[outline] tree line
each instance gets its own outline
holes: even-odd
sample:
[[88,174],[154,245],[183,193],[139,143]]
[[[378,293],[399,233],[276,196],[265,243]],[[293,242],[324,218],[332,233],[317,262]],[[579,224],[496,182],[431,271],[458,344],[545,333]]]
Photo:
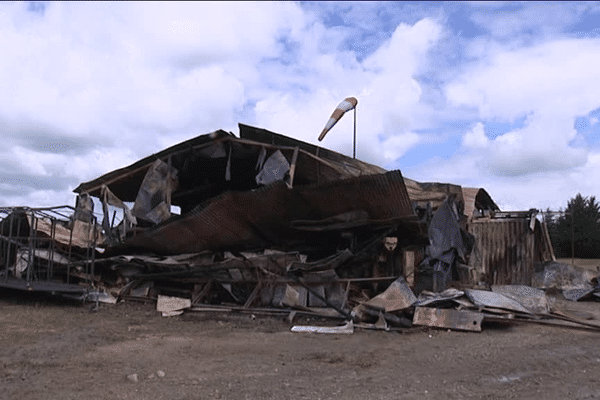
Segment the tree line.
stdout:
[[551,241],[557,258],[567,258],[573,256],[577,258],[600,258],[600,205],[596,200],[595,196],[585,197],[579,193],[568,202],[566,209],[561,210],[557,213],[553,213],[548,210],[545,219],[547,223]]

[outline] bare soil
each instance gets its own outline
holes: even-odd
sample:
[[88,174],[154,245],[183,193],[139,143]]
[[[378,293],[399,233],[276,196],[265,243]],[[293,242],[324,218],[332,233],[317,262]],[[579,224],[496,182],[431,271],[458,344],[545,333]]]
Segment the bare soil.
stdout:
[[[290,332],[290,324],[282,318],[220,313],[187,313],[181,316],[164,318],[150,305],[135,304],[101,305],[97,311],[90,310],[90,306],[3,291],[0,295],[0,399],[303,399],[505,399],[600,399],[600,333],[538,325],[485,325],[481,334],[423,328],[413,328],[398,332],[356,330],[353,335],[331,335]],[[569,303],[562,301],[560,305],[574,311],[591,313],[600,321],[600,302]],[[324,324],[328,322],[303,319],[295,323]],[[127,378],[137,373],[137,383]]]

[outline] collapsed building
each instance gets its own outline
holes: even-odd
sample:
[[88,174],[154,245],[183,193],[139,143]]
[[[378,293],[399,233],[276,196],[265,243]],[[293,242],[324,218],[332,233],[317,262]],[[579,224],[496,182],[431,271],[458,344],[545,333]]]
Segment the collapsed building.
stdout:
[[[545,224],[537,219],[535,210],[524,212],[502,212],[484,188],[464,188],[454,184],[422,183],[403,177],[400,171],[390,171],[311,144],[262,129],[240,124],[239,137],[221,130],[185,141],[76,187],[77,206],[45,209],[0,208],[0,286],[73,295],[98,297],[135,300],[176,298],[185,300],[182,307],[159,306],[167,313],[190,307],[250,309],[255,306],[274,312],[281,309],[367,321],[378,318],[403,327],[411,325],[403,311],[415,304],[416,295],[442,292],[454,286],[531,285],[536,266],[555,260]],[[102,205],[101,219],[97,221],[92,198]]]

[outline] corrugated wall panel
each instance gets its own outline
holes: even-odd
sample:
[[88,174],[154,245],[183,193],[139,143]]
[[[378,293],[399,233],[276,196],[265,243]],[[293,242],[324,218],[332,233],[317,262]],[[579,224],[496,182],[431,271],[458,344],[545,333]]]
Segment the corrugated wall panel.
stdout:
[[511,219],[509,220],[474,220],[469,226],[469,232],[475,236],[477,251],[469,261],[469,266],[477,271],[481,280],[488,284],[521,284],[530,285],[532,280],[536,249],[535,235],[529,228],[529,222],[525,219]]

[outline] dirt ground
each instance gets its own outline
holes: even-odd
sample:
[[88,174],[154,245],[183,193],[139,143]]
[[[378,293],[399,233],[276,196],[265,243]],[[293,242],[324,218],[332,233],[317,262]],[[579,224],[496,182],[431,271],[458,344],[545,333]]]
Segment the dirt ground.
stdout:
[[[90,310],[90,306],[1,291],[0,299],[0,399],[292,399],[460,399],[464,398],[573,399],[600,399],[600,333],[537,325],[485,325],[482,333],[473,333],[417,328],[396,332],[356,330],[353,335],[331,335],[290,332],[290,324],[282,318],[216,313],[187,313],[181,316],[164,318],[150,305],[135,304],[101,305],[97,311]],[[600,302],[569,303],[560,302],[569,309],[594,313],[600,323]],[[137,383],[127,378],[132,374],[138,374]],[[319,323],[323,321],[302,319],[302,323]]]

